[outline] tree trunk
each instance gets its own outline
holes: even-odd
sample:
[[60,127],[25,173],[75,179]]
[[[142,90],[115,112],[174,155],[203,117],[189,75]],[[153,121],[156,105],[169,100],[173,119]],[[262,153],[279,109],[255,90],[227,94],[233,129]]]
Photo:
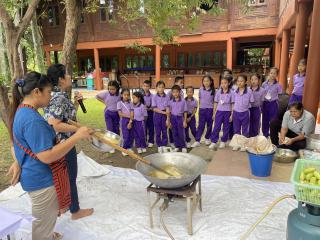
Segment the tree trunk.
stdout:
[[20,59],[18,45],[19,47],[19,45],[17,37],[17,33],[16,29],[9,29],[5,27],[6,37],[6,41],[8,57],[8,61],[9,63],[12,80],[19,79],[17,78],[22,78],[24,74],[21,63]]
[[31,22],[31,24],[32,36],[35,54],[35,59],[37,67],[38,65],[39,72],[44,74],[46,70],[45,68],[44,61],[44,55],[42,47],[42,41],[39,30],[39,26],[37,24],[37,17],[35,13]]
[[5,80],[5,82],[10,82],[10,76],[8,60],[7,56],[5,39],[4,38],[4,32],[2,24],[0,22],[0,71],[2,76]]
[[[21,66],[22,71],[22,75],[25,75],[26,71],[26,63],[25,65],[23,50],[19,39],[18,50],[19,58]],[[21,9],[19,8],[15,15],[14,23],[16,27],[18,26],[21,20],[20,13]]]
[[0,85],[0,107],[1,117],[6,127],[9,129],[9,115],[8,106],[10,106],[10,104],[8,96],[8,88],[5,86]]
[[81,1],[73,0],[66,0],[65,2],[66,14],[66,24],[62,56],[62,62],[66,67],[66,73],[72,76],[72,73],[75,53],[76,51],[76,46],[77,42],[80,23],[82,7]]
[[[19,78],[23,76],[23,71],[18,51],[18,47],[21,38],[29,25],[32,18],[40,1],[41,0],[30,0],[26,11],[23,17],[16,26],[13,20],[10,15],[6,10],[4,1],[0,1],[0,22],[2,22],[5,35],[6,44],[8,61],[11,75],[12,83],[14,83],[15,79]],[[10,103],[8,93],[8,89],[4,86],[0,84],[0,110],[4,121],[6,126],[9,127],[9,121]]]

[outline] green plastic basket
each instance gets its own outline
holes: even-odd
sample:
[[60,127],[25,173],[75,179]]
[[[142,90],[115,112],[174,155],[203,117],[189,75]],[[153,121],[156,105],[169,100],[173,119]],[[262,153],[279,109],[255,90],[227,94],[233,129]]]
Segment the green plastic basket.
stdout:
[[320,205],[320,186],[301,183],[300,182],[300,175],[303,170],[307,168],[312,167],[316,168],[317,171],[320,172],[320,161],[312,160],[301,159],[297,159],[295,163],[293,171],[291,177],[291,183],[293,183],[295,192],[296,198],[299,201],[316,205]]

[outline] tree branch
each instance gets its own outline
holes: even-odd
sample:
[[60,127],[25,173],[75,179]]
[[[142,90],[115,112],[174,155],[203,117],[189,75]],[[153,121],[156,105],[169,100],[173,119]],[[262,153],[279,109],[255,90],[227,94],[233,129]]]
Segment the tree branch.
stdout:
[[25,31],[30,24],[30,22],[38,5],[40,1],[41,0],[32,0],[29,4],[26,12],[18,26],[18,38],[22,37],[21,36]]
[[14,26],[13,21],[11,17],[8,13],[6,9],[5,8],[4,3],[0,3],[0,20],[3,24],[4,27],[5,25],[5,27],[14,29]]

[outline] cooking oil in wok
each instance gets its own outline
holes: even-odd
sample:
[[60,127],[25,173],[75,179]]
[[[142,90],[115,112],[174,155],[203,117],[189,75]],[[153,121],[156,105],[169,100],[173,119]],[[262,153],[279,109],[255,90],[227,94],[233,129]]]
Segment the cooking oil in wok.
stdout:
[[164,172],[158,170],[154,170],[149,173],[149,176],[154,177],[160,179],[177,178],[181,178],[182,176],[182,174],[176,166],[171,164],[166,164],[168,165],[161,166],[161,170],[162,169],[172,175],[169,175]]

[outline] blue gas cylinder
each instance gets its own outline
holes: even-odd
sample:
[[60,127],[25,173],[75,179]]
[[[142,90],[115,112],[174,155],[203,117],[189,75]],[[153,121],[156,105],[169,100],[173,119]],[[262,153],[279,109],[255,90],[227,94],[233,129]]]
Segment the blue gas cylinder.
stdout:
[[313,205],[309,204],[305,204],[299,201],[298,207],[290,212],[287,222],[287,240],[320,240],[320,206]]

